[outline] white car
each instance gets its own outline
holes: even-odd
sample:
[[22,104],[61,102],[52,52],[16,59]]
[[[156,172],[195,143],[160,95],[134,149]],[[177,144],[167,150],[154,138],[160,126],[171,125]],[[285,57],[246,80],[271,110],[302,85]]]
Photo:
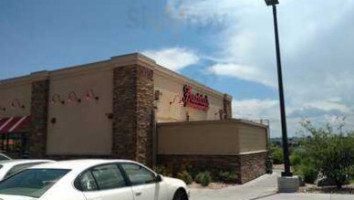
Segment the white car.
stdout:
[[48,160],[33,160],[30,159],[26,160],[6,160],[0,161],[0,181],[25,169],[31,167],[35,165],[51,162],[55,162],[54,161]]
[[34,166],[6,179],[0,183],[0,199],[5,200],[101,200],[188,200],[188,191],[186,185],[183,181],[173,178],[163,177],[157,174],[150,169],[136,162],[125,160],[74,160],[70,161],[62,161]]

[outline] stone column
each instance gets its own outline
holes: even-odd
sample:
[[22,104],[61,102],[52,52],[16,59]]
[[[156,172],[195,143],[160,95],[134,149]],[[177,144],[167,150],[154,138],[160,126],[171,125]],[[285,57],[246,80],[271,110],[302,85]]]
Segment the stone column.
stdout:
[[50,84],[49,80],[40,80],[38,81],[34,81],[32,84],[31,110],[31,129],[29,138],[30,142],[29,143],[30,145],[29,150],[30,158],[44,158],[46,155],[47,131],[48,106],[49,96],[49,88]]
[[112,153],[114,158],[135,160],[150,166],[152,165],[152,124],[153,100],[154,87],[153,82],[153,70],[150,68],[134,64],[136,65],[122,66],[114,69],[113,92],[113,138]]
[[225,119],[231,119],[232,117],[232,97],[230,95],[226,94],[224,94],[223,104],[224,106],[224,112],[225,116],[224,114]]

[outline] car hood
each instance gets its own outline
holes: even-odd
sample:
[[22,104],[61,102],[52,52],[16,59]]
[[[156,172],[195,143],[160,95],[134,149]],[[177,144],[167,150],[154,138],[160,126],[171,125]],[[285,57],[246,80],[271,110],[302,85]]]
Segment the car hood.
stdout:
[[9,195],[0,195],[0,200],[35,200],[38,198],[29,197],[25,196]]

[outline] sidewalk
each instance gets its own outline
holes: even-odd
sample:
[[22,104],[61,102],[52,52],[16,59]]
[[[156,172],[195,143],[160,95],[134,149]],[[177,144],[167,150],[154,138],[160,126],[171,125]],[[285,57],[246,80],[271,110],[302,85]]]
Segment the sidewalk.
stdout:
[[277,194],[268,196],[268,197],[256,199],[259,200],[302,200],[354,200],[354,195],[349,195],[331,194],[308,194],[298,193],[295,193],[291,194]]
[[267,174],[260,177],[252,181],[242,185],[233,186],[221,189],[199,189],[191,188],[191,200],[244,200],[257,199],[257,198],[275,194],[277,190],[277,177],[279,176],[279,172],[276,172],[271,175]]
[[206,188],[199,189],[195,188],[191,188],[191,200],[286,200],[349,200],[354,200],[354,195],[328,194],[299,193],[277,194],[277,179],[280,175],[281,170],[276,169],[272,175],[267,174],[260,177],[254,180],[243,185],[238,185],[220,189],[204,189]]

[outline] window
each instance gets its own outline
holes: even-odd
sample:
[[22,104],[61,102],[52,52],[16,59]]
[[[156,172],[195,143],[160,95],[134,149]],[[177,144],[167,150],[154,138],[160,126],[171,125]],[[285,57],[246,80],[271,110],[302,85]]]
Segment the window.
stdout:
[[18,195],[23,196],[27,196],[37,198],[41,197],[48,189],[52,186],[61,178],[71,170],[61,169],[27,169],[16,174],[1,182],[0,183],[0,194]]
[[13,167],[8,171],[4,178],[6,178],[11,176],[25,169],[35,165],[43,163],[44,162],[40,162],[36,163],[32,163],[20,164]]
[[79,180],[80,188],[80,190],[85,191],[94,191],[98,189],[98,187],[93,176],[92,175],[91,171],[88,171],[81,175],[81,176]]
[[[0,161],[9,160],[11,160],[9,157],[1,153],[0,154]],[[0,139],[0,141],[1,141],[1,140]]]
[[138,185],[150,183],[155,182],[155,174],[150,171],[147,169],[139,165],[130,163],[125,163],[127,164],[121,164],[122,168],[124,169],[130,180],[132,185]]
[[109,164],[111,165],[105,165],[96,167],[91,170],[92,174],[94,178],[97,182],[99,190],[100,189],[108,189],[124,187],[126,186],[126,183],[122,174],[117,165],[113,164]]

